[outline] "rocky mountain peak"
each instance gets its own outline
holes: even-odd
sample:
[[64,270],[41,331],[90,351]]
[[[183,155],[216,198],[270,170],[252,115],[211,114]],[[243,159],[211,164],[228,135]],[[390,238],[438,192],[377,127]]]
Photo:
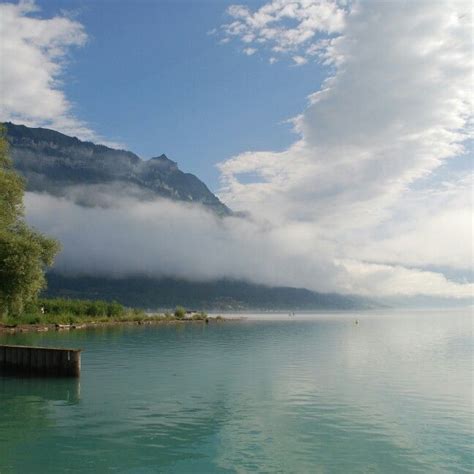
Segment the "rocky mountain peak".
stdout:
[[[82,196],[87,196],[88,205],[93,205],[94,201],[92,194],[96,189],[100,188],[102,196],[107,189],[121,192],[125,196],[129,195],[145,200],[149,200],[161,197],[179,201],[199,203],[220,215],[228,215],[232,212],[194,175],[182,172],[176,163],[163,154],[148,160],[143,160],[130,151],[112,149],[106,146],[83,141],[52,130],[41,128],[32,128],[8,122],[4,124],[10,147],[10,152],[15,168],[26,178],[28,190],[48,193],[60,196],[70,196],[73,188],[75,197],[80,189]],[[81,197],[80,202],[85,202]]]

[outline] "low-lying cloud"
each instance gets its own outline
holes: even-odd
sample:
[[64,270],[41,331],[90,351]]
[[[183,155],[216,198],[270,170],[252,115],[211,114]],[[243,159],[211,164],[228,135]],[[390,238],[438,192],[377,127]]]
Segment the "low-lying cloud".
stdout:
[[337,258],[334,243],[328,240],[315,238],[313,227],[304,223],[291,223],[279,225],[237,217],[220,218],[199,205],[182,203],[161,199],[151,201],[117,198],[113,207],[83,207],[66,198],[58,198],[46,194],[26,193],[26,203],[29,221],[39,229],[60,239],[64,248],[57,261],[56,270],[68,274],[88,274],[118,277],[133,275],[146,275],[156,277],[171,276],[194,280],[212,280],[218,278],[233,278],[271,285],[299,286],[319,291],[371,295],[402,295],[429,294],[443,296],[465,297],[470,295],[473,286],[450,282],[440,274],[393,265],[378,265]]

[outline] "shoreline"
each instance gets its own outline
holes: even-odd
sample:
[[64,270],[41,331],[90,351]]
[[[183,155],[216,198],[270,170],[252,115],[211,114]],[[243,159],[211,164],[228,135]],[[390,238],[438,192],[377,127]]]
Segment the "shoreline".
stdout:
[[[204,319],[193,319],[189,318],[177,319],[162,319],[158,317],[154,318],[153,317],[141,320],[115,321],[96,321],[67,324],[50,323],[26,324],[9,325],[0,323],[0,335],[7,334],[12,334],[37,332],[57,332],[81,330],[86,329],[105,328],[119,326],[141,326],[164,325],[184,324],[195,323],[206,324],[224,322],[229,320],[220,316],[215,317],[208,317]],[[240,318],[231,318],[237,320]]]

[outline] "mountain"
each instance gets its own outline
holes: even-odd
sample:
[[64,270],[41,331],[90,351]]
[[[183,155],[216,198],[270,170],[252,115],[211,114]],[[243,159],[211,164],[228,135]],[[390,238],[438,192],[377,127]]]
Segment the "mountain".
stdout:
[[193,174],[182,172],[178,167],[177,163],[167,158],[164,154],[148,160],[143,160],[130,151],[113,149],[106,146],[82,141],[75,137],[71,137],[50,129],[40,128],[32,128],[7,122],[5,124],[7,139],[10,145],[10,154],[15,167],[26,179],[28,191],[46,192],[58,196],[72,196],[77,203],[88,206],[108,205],[107,195],[132,196],[146,201],[159,197],[192,203],[200,203],[220,215],[230,215],[230,210]]
[[[175,163],[163,155],[145,161],[133,153],[83,141],[49,129],[27,127],[6,122],[5,127],[11,155],[15,168],[25,177],[28,190],[66,197],[83,206],[112,207],[116,199],[122,197],[132,197],[143,200],[150,200],[161,197],[187,203],[200,203],[220,216],[235,215],[194,175],[182,172]],[[209,282],[195,282],[169,278],[159,279],[139,276],[117,279],[92,276],[65,276],[52,272],[47,275],[48,283],[47,296],[65,296],[79,298],[116,300],[126,305],[152,309],[171,308],[180,305],[192,308],[222,311],[257,310],[325,310],[362,309],[371,307],[372,303],[362,298],[332,294],[320,294],[301,288],[271,287],[240,281],[222,279]]]
[[132,277],[117,279],[88,276],[64,276],[57,273],[48,273],[48,287],[44,296],[55,297],[65,297],[85,299],[98,299],[115,300],[125,305],[150,309],[170,309],[180,305],[193,309],[217,311],[272,310],[294,311],[327,310],[353,310],[368,309],[381,306],[361,297],[349,296],[330,293],[316,293],[303,288],[271,287],[241,281],[224,279],[207,282],[195,282],[170,278],[155,279],[148,277]]

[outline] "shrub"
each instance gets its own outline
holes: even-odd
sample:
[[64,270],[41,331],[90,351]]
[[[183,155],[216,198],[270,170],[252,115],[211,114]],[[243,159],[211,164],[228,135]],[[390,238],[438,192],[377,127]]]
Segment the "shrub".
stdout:
[[179,306],[175,308],[174,316],[178,319],[182,319],[185,317],[186,313],[186,312],[185,308]]
[[207,318],[207,314],[204,312],[200,312],[198,313],[193,315],[192,318],[194,320],[205,320]]

